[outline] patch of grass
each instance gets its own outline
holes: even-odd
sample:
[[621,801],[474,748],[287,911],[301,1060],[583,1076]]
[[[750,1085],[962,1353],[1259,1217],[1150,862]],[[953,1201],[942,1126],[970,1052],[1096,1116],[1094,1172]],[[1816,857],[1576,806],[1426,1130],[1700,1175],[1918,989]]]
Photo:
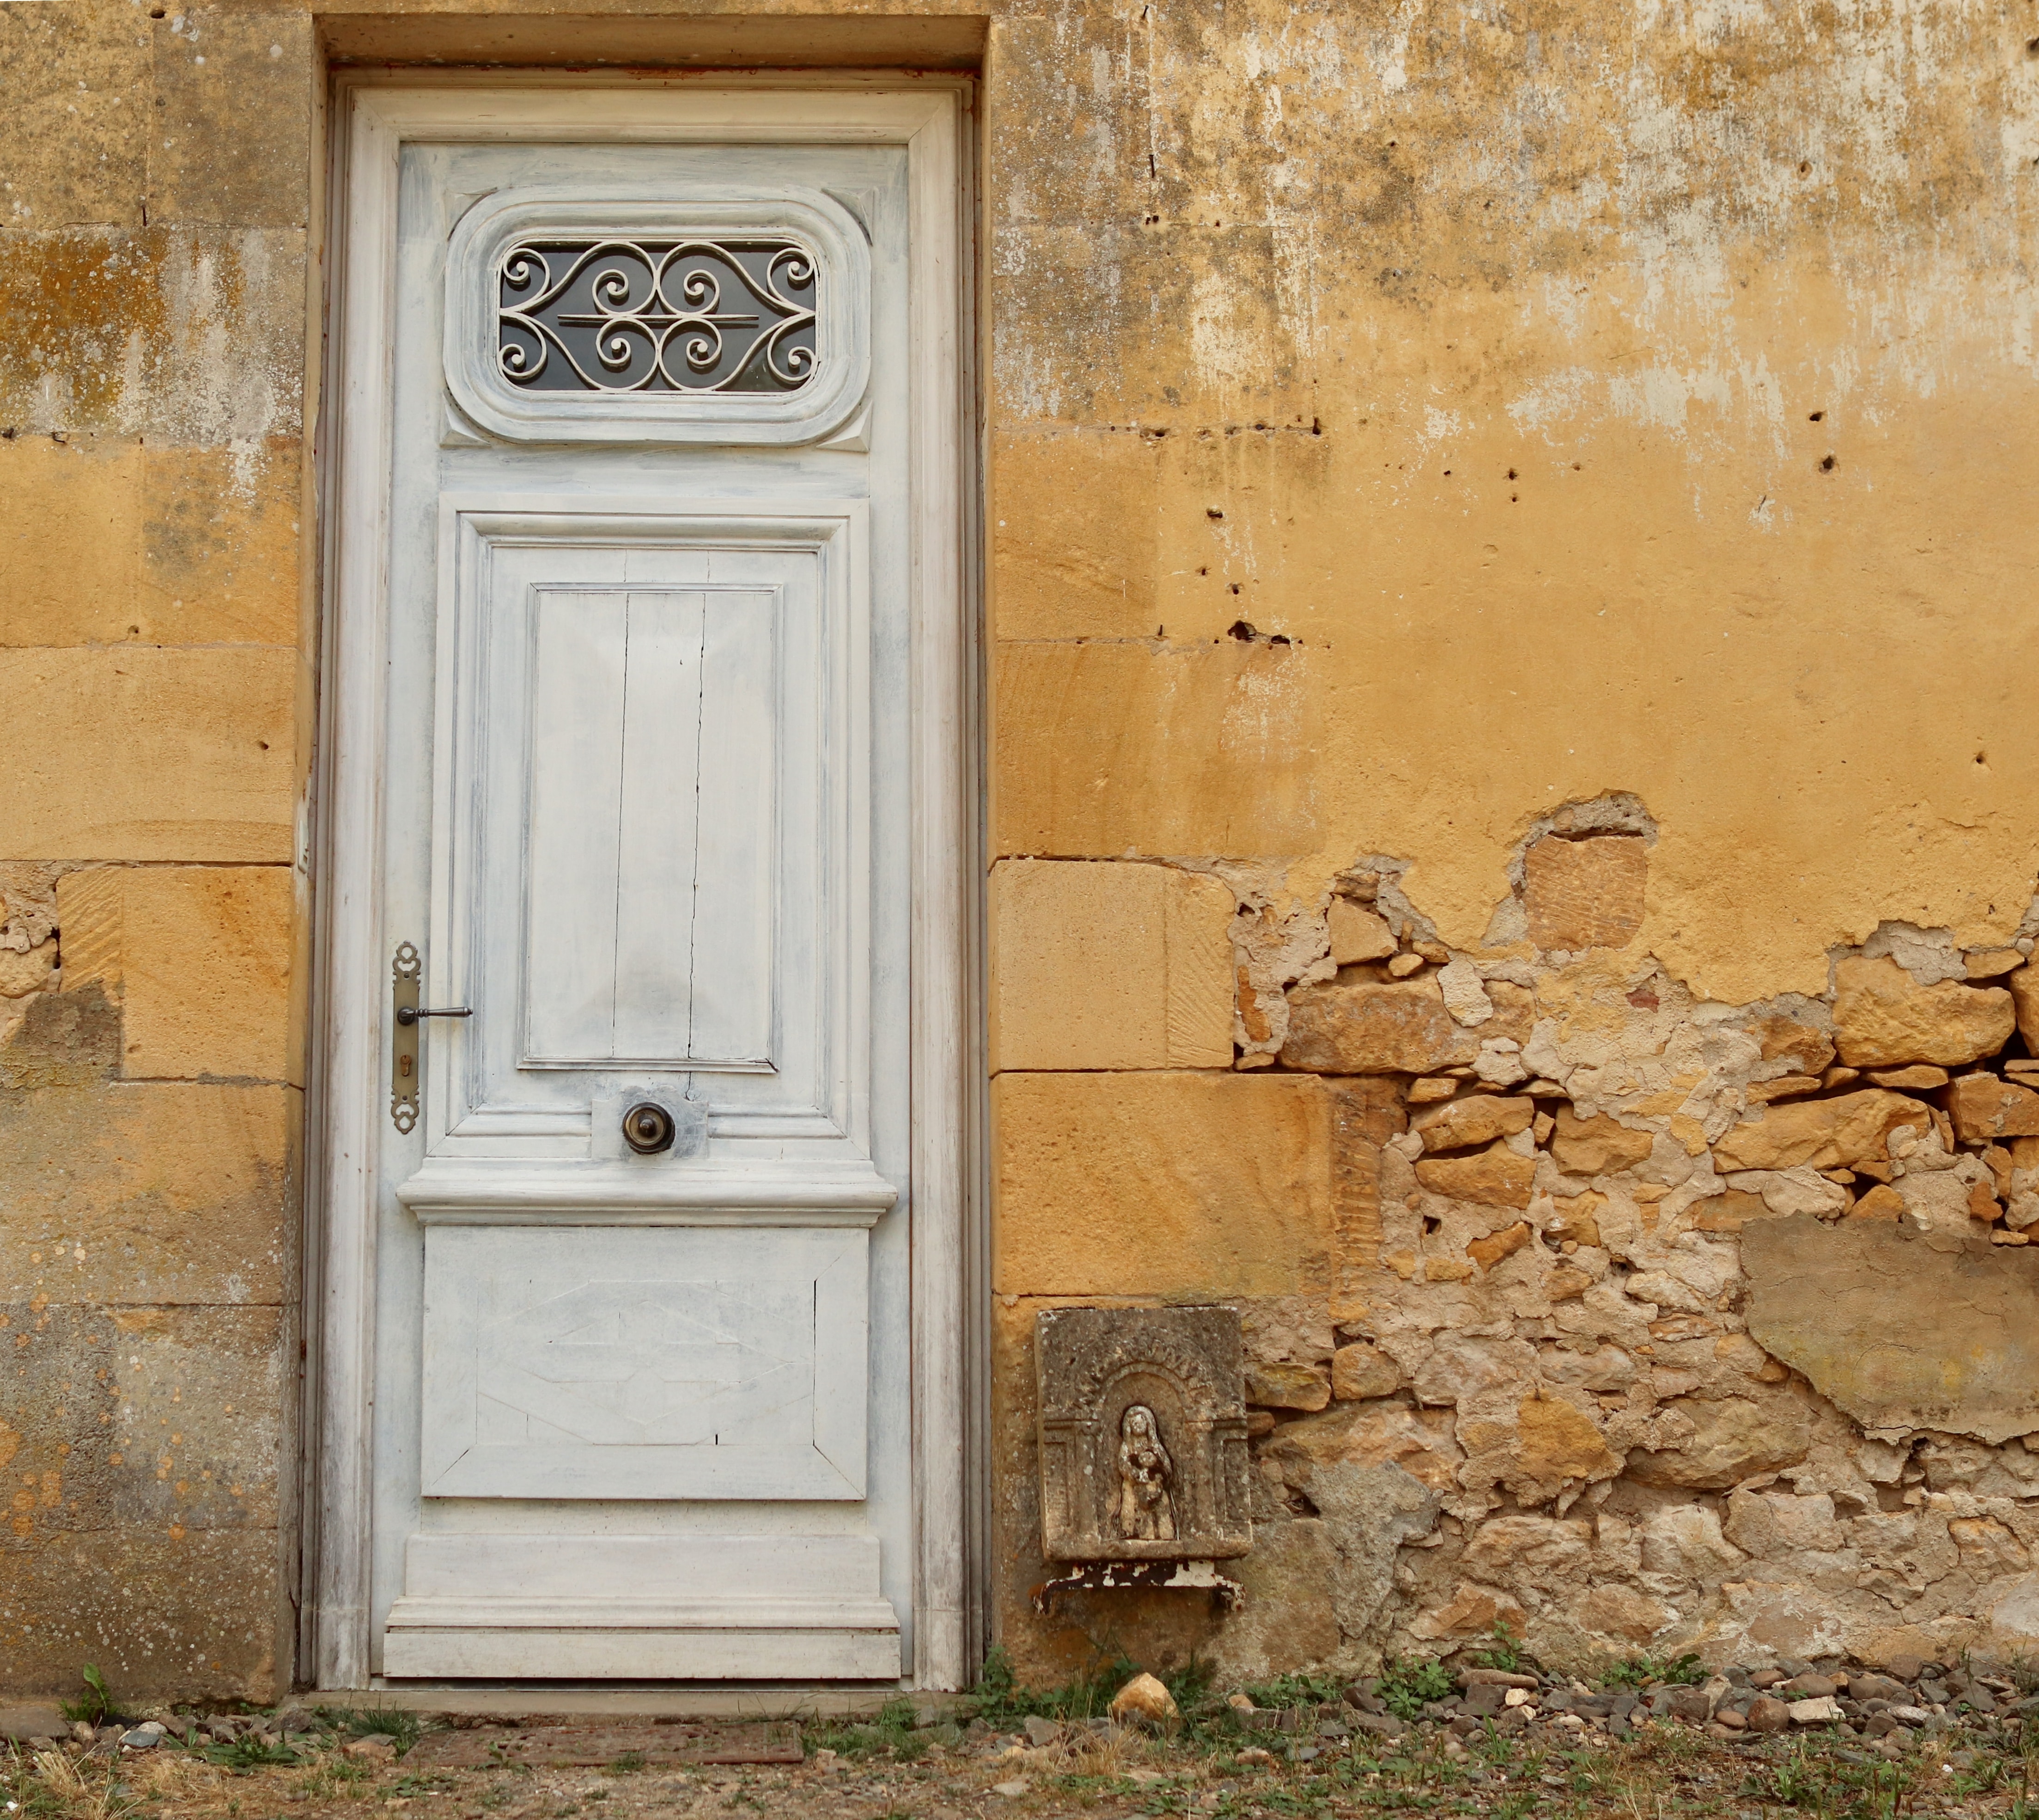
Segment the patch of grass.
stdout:
[[215,1744],[204,1747],[200,1754],[208,1761],[241,1775],[261,1767],[296,1765],[302,1759],[285,1743],[269,1744],[252,1732],[226,1744]]
[[1456,1690],[1452,1677],[1441,1663],[1433,1660],[1407,1662],[1395,1657],[1384,1664],[1376,1690],[1379,1697],[1396,1716],[1407,1722],[1417,1719],[1424,1704],[1450,1698]]
[[883,1753],[905,1761],[913,1761],[925,1753],[926,1743],[915,1735],[916,1712],[912,1702],[903,1698],[887,1703],[875,1721],[826,1727],[808,1731],[803,1739],[809,1749],[828,1748],[852,1759]]
[[407,1753],[416,1742],[423,1729],[420,1715],[408,1709],[386,1707],[359,1708],[321,1706],[313,1711],[323,1726],[346,1738],[385,1735],[394,1739],[400,1756]]
[[1646,1654],[1633,1656],[1603,1671],[1599,1681],[1602,1689],[1639,1689],[1651,1684],[1697,1685],[1707,1680],[1708,1674],[1697,1654],[1688,1652],[1674,1659],[1654,1657]]
[[[363,1766],[344,1758],[332,1756],[314,1765],[298,1786],[308,1799],[359,1799],[367,1792],[363,1786],[371,1780]],[[399,1784],[398,1793],[412,1792]]]
[[621,1775],[643,1771],[646,1761],[643,1752],[627,1751],[621,1754],[605,1766],[603,1773],[610,1775]]
[[1266,1682],[1250,1684],[1243,1689],[1257,1708],[1273,1708],[1338,1702],[1342,1697],[1343,1682],[1334,1675],[1283,1674]]

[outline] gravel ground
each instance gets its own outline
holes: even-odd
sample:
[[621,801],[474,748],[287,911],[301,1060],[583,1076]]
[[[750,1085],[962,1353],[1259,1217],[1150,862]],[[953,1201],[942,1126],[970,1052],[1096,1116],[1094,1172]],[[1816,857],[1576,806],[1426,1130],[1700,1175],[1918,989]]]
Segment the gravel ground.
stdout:
[[[634,1820],[640,1815],[759,1815],[870,1820],[1080,1814],[1336,1816],[1407,1813],[1661,1820],[1673,1814],[1778,1819],[1793,1811],[1836,1820],[1896,1820],[1899,1815],[2008,1816],[2039,1820],[2039,1795],[2028,1799],[2039,1740],[2001,1722],[1907,1733],[1872,1751],[1836,1727],[1730,1742],[1675,1717],[1642,1720],[1629,1736],[1596,1742],[1482,1727],[1456,1735],[1438,1720],[1412,1724],[1401,1738],[1321,1736],[1306,1716],[1285,1731],[1215,1707],[1160,1735],[1124,1727],[1062,1725],[1045,1744],[983,1723],[914,1727],[904,1708],[879,1724],[806,1729],[800,1764],[644,1768],[630,1751],[599,1767],[446,1769],[406,1761],[418,1723],[408,1715],[331,1714],[320,1729],[285,1735],[272,1718],[244,1715],[241,1738],[123,1750],[116,1740],[12,1750],[6,1760],[7,1820],[363,1820],[379,1811],[423,1820]],[[658,1727],[644,1725],[647,1748],[655,1750]]]

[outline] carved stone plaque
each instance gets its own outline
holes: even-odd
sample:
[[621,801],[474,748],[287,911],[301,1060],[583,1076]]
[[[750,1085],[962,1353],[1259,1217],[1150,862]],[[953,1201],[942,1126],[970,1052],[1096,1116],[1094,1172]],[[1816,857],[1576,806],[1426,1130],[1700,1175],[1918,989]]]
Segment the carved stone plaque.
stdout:
[[1229,1308],[1061,1309],[1042,1313],[1035,1326],[1044,1554],[1050,1561],[1206,1560],[1243,1555],[1251,1545],[1240,1317]]

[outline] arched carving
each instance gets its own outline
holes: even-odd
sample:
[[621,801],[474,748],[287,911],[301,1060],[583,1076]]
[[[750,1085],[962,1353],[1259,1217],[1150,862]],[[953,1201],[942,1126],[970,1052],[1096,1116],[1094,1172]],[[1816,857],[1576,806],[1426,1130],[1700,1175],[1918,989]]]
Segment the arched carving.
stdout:
[[1183,1309],[1058,1309],[1042,1313],[1035,1324],[1044,1551],[1054,1561],[1201,1560],[1244,1554],[1251,1541],[1241,1334],[1236,1310],[1206,1307]]

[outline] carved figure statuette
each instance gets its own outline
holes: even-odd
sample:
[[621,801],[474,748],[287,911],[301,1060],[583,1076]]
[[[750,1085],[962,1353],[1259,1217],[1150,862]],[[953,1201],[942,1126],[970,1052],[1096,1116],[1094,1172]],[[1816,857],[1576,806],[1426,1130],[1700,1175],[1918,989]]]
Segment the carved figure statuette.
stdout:
[[1170,1488],[1175,1469],[1152,1409],[1136,1403],[1124,1410],[1117,1462],[1121,1487],[1118,1515],[1120,1535],[1130,1541],[1175,1541],[1175,1526]]
[[1050,1562],[1159,1564],[1204,1563],[1244,1555],[1251,1546],[1250,1488],[1240,1317],[1236,1309],[1216,1305],[1168,1308],[1058,1308],[1040,1312],[1035,1331],[1043,1554]]

